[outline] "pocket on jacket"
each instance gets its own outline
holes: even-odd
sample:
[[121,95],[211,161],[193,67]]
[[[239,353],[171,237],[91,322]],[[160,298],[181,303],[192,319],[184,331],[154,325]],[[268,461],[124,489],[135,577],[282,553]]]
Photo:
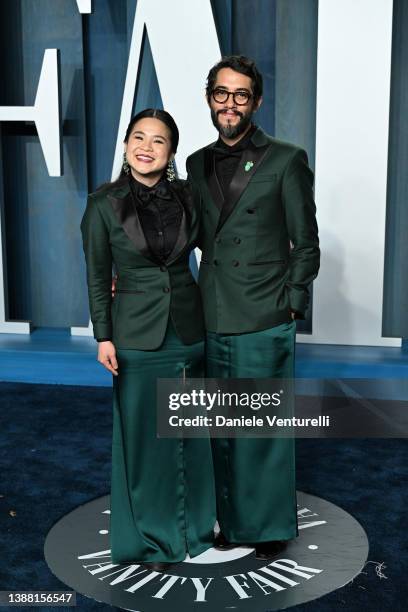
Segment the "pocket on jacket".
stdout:
[[137,290],[120,289],[116,289],[115,292],[116,293],[121,293],[138,294],[145,294],[146,292],[147,291]]
[[279,283],[280,280],[284,278],[287,269],[286,260],[265,260],[253,262],[249,262],[247,265],[247,279],[254,282],[266,282],[274,284]]
[[250,181],[250,183],[258,183],[265,182],[274,183],[277,181],[278,175],[276,174],[270,174],[262,173],[262,174],[258,172],[254,175]]
[[286,263],[286,261],[282,259],[280,260],[274,260],[264,261],[250,262],[246,265],[251,266],[259,266],[275,264],[282,264]]

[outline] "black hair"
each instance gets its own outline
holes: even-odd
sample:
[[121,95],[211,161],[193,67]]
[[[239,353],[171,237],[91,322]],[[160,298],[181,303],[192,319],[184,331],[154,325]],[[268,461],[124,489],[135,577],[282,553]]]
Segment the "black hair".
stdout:
[[208,100],[209,100],[215,84],[218,72],[224,68],[228,68],[245,75],[251,78],[252,82],[254,100],[257,101],[262,96],[263,88],[263,81],[261,73],[258,70],[253,60],[241,55],[231,55],[222,57],[222,59],[210,69],[207,77],[206,88],[206,95]]
[[173,153],[176,154],[179,141],[179,131],[175,121],[171,115],[166,110],[149,108],[141,111],[132,117],[128,126],[124,140],[124,142],[127,142],[135,124],[140,120],[147,118],[155,118],[161,121],[166,125],[170,132],[171,138],[171,148]]
[[[124,140],[127,143],[134,126],[138,121],[147,118],[155,118],[161,121],[166,125],[170,132],[171,149],[174,154],[176,153],[179,141],[179,131],[176,123],[172,116],[166,110],[149,108],[141,111],[132,117],[127,128]],[[106,182],[97,188],[97,191],[113,185],[119,185],[128,180],[128,176],[122,167],[119,175],[113,182]]]

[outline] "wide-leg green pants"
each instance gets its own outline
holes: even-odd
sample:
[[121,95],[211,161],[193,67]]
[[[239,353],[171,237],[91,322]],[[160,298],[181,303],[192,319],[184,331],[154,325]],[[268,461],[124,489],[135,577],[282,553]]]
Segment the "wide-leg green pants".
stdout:
[[[297,527],[294,438],[235,438],[227,439],[212,439],[217,501],[217,517],[221,530],[229,541],[236,543],[254,543],[291,539],[297,536]],[[295,323],[291,322],[258,332],[235,335],[208,333],[206,351],[207,376],[213,378],[292,378],[294,374]]]
[[163,344],[158,350],[150,351],[128,350],[117,349],[119,374],[114,381],[112,463],[110,532],[112,561],[116,563],[151,561],[175,562],[184,560],[187,553],[192,557],[199,554],[212,546],[215,517],[215,494],[210,439],[157,439],[156,434],[156,378],[202,377],[204,364],[204,341],[189,346],[182,344],[170,323]]

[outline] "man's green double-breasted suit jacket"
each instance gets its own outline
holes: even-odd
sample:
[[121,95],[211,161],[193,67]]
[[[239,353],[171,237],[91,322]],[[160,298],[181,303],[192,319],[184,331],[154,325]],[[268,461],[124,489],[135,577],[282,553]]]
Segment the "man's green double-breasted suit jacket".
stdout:
[[259,128],[253,133],[249,147],[244,151],[225,199],[216,174],[212,150],[214,143],[192,154],[187,161],[189,179],[200,194],[201,202],[201,215],[198,245],[202,251],[199,280],[203,301],[206,330],[219,333],[243,333],[266,329],[291,320],[291,311],[299,318],[303,318],[309,301],[309,285],[318,273],[320,254],[313,191],[313,174],[309,167],[305,151],[298,147],[272,138]]
[[[91,318],[96,339],[111,338],[116,348],[150,350],[158,348],[163,341],[170,316],[177,333],[184,344],[192,344],[203,339],[204,331],[202,307],[200,293],[189,267],[189,254],[197,237],[199,216],[199,198],[193,196],[192,191],[185,181],[177,180],[168,185],[174,198],[182,205],[183,211],[179,234],[173,250],[166,262],[158,261],[150,250],[146,241],[128,180],[109,185],[89,195],[86,209],[81,224],[83,243],[87,266],[87,279]],[[112,272],[113,264],[118,277],[114,299],[111,296]]]

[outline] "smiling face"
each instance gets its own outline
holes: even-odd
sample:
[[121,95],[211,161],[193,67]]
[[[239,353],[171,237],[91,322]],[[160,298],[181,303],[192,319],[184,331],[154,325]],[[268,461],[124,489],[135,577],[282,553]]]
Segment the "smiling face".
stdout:
[[[223,68],[218,71],[213,89],[213,91],[219,92],[235,92],[239,103],[239,92],[249,94],[249,99],[246,104],[241,105],[235,102],[231,94],[226,101],[221,103],[216,101],[212,94],[208,101],[211,111],[211,115],[213,123],[224,140],[232,144],[240,139],[250,127],[252,115],[259,107],[262,101],[261,97],[255,102],[253,96],[252,78],[230,68]],[[244,99],[245,95],[240,97]]]
[[171,133],[167,126],[160,120],[156,118],[143,118],[136,122],[129,135],[127,142],[124,143],[126,156],[132,174],[135,179],[147,185],[154,185],[161,177],[166,168],[168,163],[174,156],[172,152]]

